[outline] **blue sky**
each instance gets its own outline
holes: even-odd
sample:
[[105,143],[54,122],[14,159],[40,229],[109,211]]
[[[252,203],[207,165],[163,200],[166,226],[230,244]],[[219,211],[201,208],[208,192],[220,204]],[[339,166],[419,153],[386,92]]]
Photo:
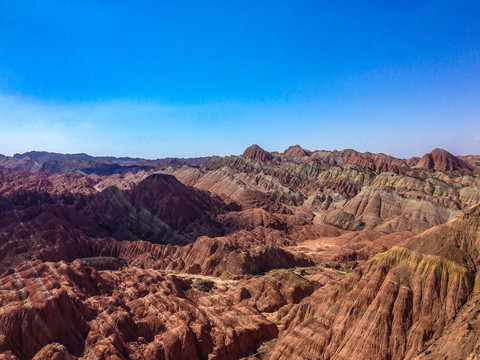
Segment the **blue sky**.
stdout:
[[311,150],[354,148],[361,151],[383,152],[401,157],[420,155],[440,146],[456,154],[480,153],[480,3],[476,1],[106,1],[19,1],[0,1],[0,153],[9,155],[34,149],[61,152],[85,152],[94,155],[140,156],[149,158],[237,154],[254,142],[269,150],[280,150],[297,143]]

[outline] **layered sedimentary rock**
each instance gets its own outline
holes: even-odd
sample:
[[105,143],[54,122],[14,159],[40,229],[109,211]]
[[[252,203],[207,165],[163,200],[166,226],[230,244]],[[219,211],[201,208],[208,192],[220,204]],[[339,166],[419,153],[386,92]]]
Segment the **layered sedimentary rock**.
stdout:
[[254,144],[246,149],[243,154],[243,156],[251,158],[258,161],[267,162],[273,160],[273,156],[271,154],[260,147],[258,145]]
[[[277,309],[288,302],[292,303],[309,294],[308,281],[304,280],[307,285],[298,284],[294,294],[290,293],[292,284],[287,282],[285,288],[258,284],[249,284],[240,294],[227,283],[212,284],[209,291],[197,290],[191,283],[178,277],[154,270],[147,270],[131,267],[116,271],[96,271],[78,259],[71,264],[57,263],[27,262],[5,274],[0,283],[2,293],[0,319],[0,354],[15,359],[55,359],[59,358],[100,359],[200,359],[209,356],[213,359],[232,359],[246,355],[258,342],[275,337],[278,332],[276,325],[266,319],[256,308],[268,303],[270,309]],[[282,278],[273,274],[273,279],[281,284]],[[257,300],[251,300],[252,294],[257,294]],[[275,297],[279,298],[278,303],[272,302]]]
[[[447,354],[453,358],[474,358],[478,350],[478,341],[469,332],[473,329],[469,321],[468,311],[478,306],[477,286],[478,240],[480,225],[480,205],[449,223],[430,230],[409,240],[405,247],[395,247],[372,258],[339,283],[323,287],[291,309],[284,321],[283,330],[270,359],[331,359],[361,358],[366,359],[385,359],[438,358]],[[469,343],[456,348],[447,345],[448,340],[467,338]],[[454,357],[460,354],[466,357]]]
[[311,152],[302,148],[300,145],[293,145],[295,146],[291,146],[285,150],[283,154],[286,156],[291,157],[303,157],[311,155]]
[[478,263],[480,180],[477,156],[456,157],[438,148],[422,158],[398,159],[383,154],[361,153],[353,150],[309,152],[296,145],[279,154],[252,145],[242,156],[154,160],[67,155],[35,152],[0,159],[0,359],[235,359],[333,359],[476,358],[479,353],[477,313],[480,309]]
[[427,170],[446,171],[465,170],[467,171],[472,170],[472,167],[464,161],[445,150],[437,148],[426,154],[420,159],[416,165],[416,168]]
[[395,158],[381,153],[379,154],[373,154],[368,152],[364,153],[361,153],[351,149],[347,149],[336,153],[337,155],[344,159],[344,164],[349,164],[358,165],[364,168],[378,172],[393,172],[403,174],[410,170],[410,168],[404,160]]
[[97,224],[106,229],[115,237],[121,240],[140,239],[161,243],[184,243],[192,240],[201,235],[221,235],[221,230],[213,218],[223,205],[222,203],[202,192],[182,184],[173,175],[159,174],[152,174],[129,190],[122,191],[113,186],[87,199],[84,207],[77,206],[81,211],[94,219]]
[[442,224],[454,217],[458,212],[458,210],[447,208],[443,206],[422,200],[406,199],[381,189],[365,186],[362,191],[349,201],[340,209],[331,211],[325,216],[326,221],[343,228],[354,230],[360,230],[364,228],[376,229],[387,232],[404,231],[406,230],[419,233],[434,225]]

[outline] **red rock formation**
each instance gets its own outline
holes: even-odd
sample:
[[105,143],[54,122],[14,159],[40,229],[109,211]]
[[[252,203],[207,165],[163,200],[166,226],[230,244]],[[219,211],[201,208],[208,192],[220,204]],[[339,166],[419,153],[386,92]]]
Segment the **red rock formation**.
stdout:
[[33,173],[25,171],[15,171],[4,169],[0,169],[0,195],[6,197],[16,192],[29,192],[46,193],[51,195],[72,194],[81,194],[86,195],[96,193],[95,189],[96,181],[89,177],[83,176],[79,174],[65,174],[49,175],[42,173]]
[[364,168],[378,172],[393,172],[397,173],[404,174],[410,169],[408,165],[403,160],[392,157],[381,153],[377,154],[373,154],[368,152],[364,153],[361,153],[351,149],[347,149],[342,151],[336,152],[336,156],[337,155],[344,158],[344,164],[351,164],[358,165]]
[[244,151],[243,156],[251,158],[255,160],[265,162],[269,162],[273,160],[273,156],[271,154],[260,147],[258,145],[254,144],[249,147]]
[[344,159],[340,157],[335,155],[333,152],[325,151],[316,151],[312,153],[306,161],[306,163],[318,162],[329,166],[342,165],[344,161]]
[[109,187],[100,193],[88,198],[85,205],[81,211],[91,217],[98,224],[109,231],[110,235],[120,240],[142,239],[159,243],[186,243],[202,235],[216,236],[223,234],[214,218],[223,205],[221,202],[196,189],[183,185],[171,175],[163,174],[152,174],[128,191],[122,191],[115,187]]
[[[0,157],[0,162],[12,169],[0,169],[0,359],[236,359],[255,352],[252,358],[338,359],[349,358],[373,359],[434,358],[474,358],[480,351],[480,326],[474,314],[480,310],[477,287],[479,208],[468,209],[480,200],[480,176],[443,152],[432,151],[432,166],[410,169],[418,161],[397,159],[383,154],[317,151],[310,156],[297,146],[274,156],[254,146],[244,156],[214,157],[190,164],[180,159],[158,160],[95,158],[82,154],[72,155],[38,153],[12,158]],[[85,169],[93,174],[63,174],[69,169]],[[476,157],[460,159],[474,170]],[[463,209],[465,215],[449,220]],[[454,350],[449,344],[453,341],[460,343]]]
[[468,155],[466,156],[458,156],[458,158],[464,161],[469,164],[472,168],[476,169],[477,173],[480,169],[480,156],[478,155]]
[[304,149],[299,145],[293,145],[295,146],[291,146],[285,150],[283,154],[286,156],[291,157],[301,157],[310,156],[311,154],[311,152]]
[[[71,359],[75,356],[81,359],[195,359],[206,358],[208,354],[215,359],[231,359],[243,356],[260,341],[276,336],[278,328],[256,310],[255,301],[240,298],[224,287],[206,293],[196,290],[186,280],[154,270],[145,270],[129,267],[117,272],[105,271],[100,273],[86,266],[84,262],[76,261],[72,264],[29,262],[12,270],[0,280],[0,288],[2,292],[0,318],[0,353],[21,359]],[[303,295],[299,292],[299,298],[289,295],[290,287],[286,285],[286,291],[270,289],[287,301],[298,301]],[[249,288],[253,294],[264,291],[253,283]]]
[[348,231],[341,234],[334,233],[314,239],[310,239],[303,241],[298,241],[297,244],[286,247],[285,249],[294,254],[298,253],[306,255],[318,265],[336,268],[343,268],[347,269],[369,259],[376,254],[389,250],[392,246],[403,245],[416,234],[408,231],[396,232],[389,234],[373,230],[364,230],[360,231]]
[[[480,234],[480,205],[454,220],[409,240],[405,248],[395,247],[385,253],[375,256],[342,281],[325,286],[292,308],[284,320],[283,330],[270,359],[320,359],[341,358],[384,359],[439,358],[447,354],[462,358],[477,351],[480,345],[476,337],[466,334],[474,328],[467,322],[472,320],[462,308],[471,309],[478,307],[478,295],[469,300],[474,287],[479,250],[477,242]],[[462,337],[462,346],[456,347],[448,346],[448,341]]]
[[[81,359],[101,358],[110,359],[138,359],[143,358],[194,359],[206,358],[208,354],[215,359],[233,359],[245,355],[260,341],[274,337],[278,331],[276,326],[261,315],[258,311],[277,311],[283,306],[299,302],[314,290],[310,282],[288,270],[277,270],[250,280],[224,282],[214,278],[187,276],[183,279],[160,271],[129,266],[116,271],[96,271],[79,260],[70,264],[28,261],[18,267],[9,269],[0,280],[0,353],[4,358],[31,359],[73,359],[72,355]],[[199,291],[198,281],[212,284]]]
[[326,222],[349,230],[376,229],[389,233],[397,231],[412,231],[418,233],[423,232],[433,225],[437,225],[442,224],[448,221],[458,214],[457,210],[451,209],[428,202],[415,200],[407,200],[386,191],[370,187],[364,187],[361,192],[344,205],[341,209],[329,211],[325,218]]
[[453,155],[447,151],[442,149],[436,148],[429,153],[424,155],[417,163],[416,168],[425,170],[446,171],[451,171],[460,170],[471,171],[473,168],[464,161]]

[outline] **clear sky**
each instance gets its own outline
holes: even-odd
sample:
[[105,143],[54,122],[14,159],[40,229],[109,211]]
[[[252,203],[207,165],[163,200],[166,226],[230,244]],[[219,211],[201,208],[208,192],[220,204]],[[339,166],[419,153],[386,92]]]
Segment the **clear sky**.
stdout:
[[171,156],[189,157],[193,156],[238,154],[254,142],[269,150],[282,150],[297,143],[310,150],[353,148],[362,151],[382,152],[401,157],[421,155],[438,146],[457,154],[480,153],[480,2],[476,0],[396,1],[245,1],[86,1],[15,0],[0,2],[0,153],[10,155],[31,150],[156,158]]

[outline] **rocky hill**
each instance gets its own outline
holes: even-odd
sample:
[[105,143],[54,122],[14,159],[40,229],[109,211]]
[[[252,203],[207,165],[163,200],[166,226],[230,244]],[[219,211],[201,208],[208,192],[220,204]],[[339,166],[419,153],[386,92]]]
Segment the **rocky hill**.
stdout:
[[440,149],[412,159],[398,159],[384,154],[362,153],[350,149],[340,151],[306,150],[296,144],[281,152],[267,151],[254,144],[238,156],[153,160],[33,152],[0,158],[0,359],[241,359],[438,359],[473,359],[480,356],[478,278],[480,223],[480,165],[477,155],[458,157]]

